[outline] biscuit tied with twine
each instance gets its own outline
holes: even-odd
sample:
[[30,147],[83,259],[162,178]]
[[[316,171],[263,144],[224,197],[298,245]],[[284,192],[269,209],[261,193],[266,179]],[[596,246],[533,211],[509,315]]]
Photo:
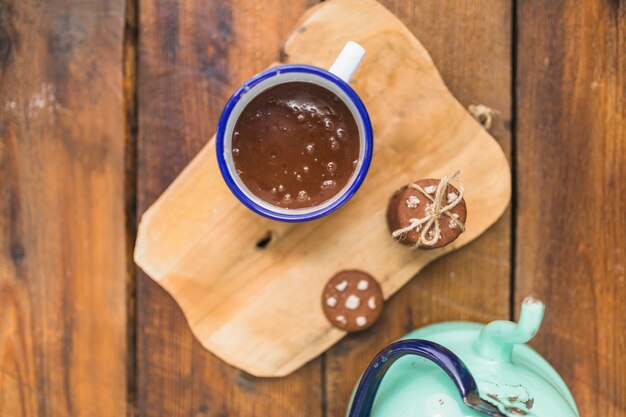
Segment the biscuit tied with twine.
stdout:
[[[432,246],[437,243],[441,235],[440,218],[445,215],[463,232],[465,228],[464,224],[452,215],[450,211],[455,207],[463,200],[464,192],[463,182],[459,179],[460,169],[451,174],[441,179],[437,187],[434,198],[420,186],[414,183],[409,184],[407,187],[417,190],[432,202],[432,205],[426,209],[426,214],[422,219],[413,218],[409,220],[410,224],[406,227],[398,229],[392,232],[392,237],[397,238],[408,232],[422,230],[414,247],[425,246]],[[444,199],[447,187],[453,179],[457,181],[459,186],[457,198],[448,204],[444,206]],[[434,234],[429,232],[434,226]]]

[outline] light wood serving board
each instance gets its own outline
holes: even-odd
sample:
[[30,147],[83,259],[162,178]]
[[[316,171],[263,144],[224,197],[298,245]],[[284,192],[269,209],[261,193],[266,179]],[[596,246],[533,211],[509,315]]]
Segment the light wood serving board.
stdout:
[[[330,347],[346,334],[327,323],[322,311],[320,298],[323,286],[334,273],[346,269],[360,269],[369,272],[380,282],[386,299],[398,290],[429,262],[471,241],[493,224],[503,212],[510,199],[510,171],[506,158],[497,143],[465,110],[448,91],[427,51],[405,26],[386,9],[373,0],[331,0],[311,8],[284,45],[287,62],[312,64],[328,68],[348,39],[366,47],[367,53],[352,83],[367,107],[374,127],[375,145],[373,161],[368,176],[355,197],[342,208],[328,217],[303,224],[292,224],[270,221],[253,213],[238,202],[222,180],[216,161],[214,139],[210,141],[141,219],[134,258],[142,269],[172,295],[183,311],[193,332],[205,347],[228,363],[257,376],[283,376],[295,370]],[[392,240],[385,221],[386,205],[391,194],[402,185],[421,178],[445,176],[457,169],[462,169],[468,212],[466,232],[453,244],[439,250],[417,251],[401,246]],[[255,244],[270,232],[271,242],[262,250]]]

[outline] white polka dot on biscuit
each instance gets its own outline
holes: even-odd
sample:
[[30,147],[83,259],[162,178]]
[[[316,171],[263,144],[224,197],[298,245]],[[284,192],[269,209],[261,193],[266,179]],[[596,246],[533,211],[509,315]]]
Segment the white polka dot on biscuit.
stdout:
[[356,322],[357,326],[362,327],[366,325],[367,323],[367,318],[364,316],[359,316],[356,318]]
[[420,201],[416,196],[409,196],[406,201],[406,205],[409,209],[413,209],[417,207],[419,205]]
[[345,307],[350,310],[355,310],[359,307],[360,303],[360,298],[355,295],[351,295],[346,299],[345,303]]
[[371,310],[375,310],[376,308],[376,301],[375,296],[371,296],[368,300],[368,306]]
[[337,305],[338,301],[336,298],[331,296],[326,300],[326,304],[330,307],[335,307]]
[[357,285],[357,289],[361,291],[363,291],[367,290],[369,286],[369,282],[366,280],[360,280]]
[[338,315],[335,319],[337,322],[344,325],[347,324],[347,320],[345,316],[341,315],[339,317]]
[[335,286],[335,287],[338,291],[342,292],[347,288],[348,284],[349,283],[345,280]]
[[432,185],[431,186],[425,187],[424,190],[425,191],[430,194],[432,194],[436,192],[437,188],[436,186]]

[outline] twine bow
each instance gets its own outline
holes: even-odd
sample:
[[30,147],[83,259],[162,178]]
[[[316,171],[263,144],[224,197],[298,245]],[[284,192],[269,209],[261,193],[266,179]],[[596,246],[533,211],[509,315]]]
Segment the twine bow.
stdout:
[[[464,232],[464,224],[449,212],[460,203],[463,198],[464,192],[464,187],[459,178],[460,172],[459,169],[452,174],[445,177],[438,184],[434,198],[420,186],[414,183],[408,185],[408,187],[419,191],[432,202],[432,205],[426,209],[426,214],[422,219],[413,218],[409,220],[409,226],[396,230],[392,232],[392,237],[397,238],[413,230],[418,230],[425,224],[415,246],[434,246],[441,236],[440,219],[442,215],[446,216],[458,227]],[[446,191],[449,184],[453,180],[457,180],[459,187],[459,193],[457,197],[447,205],[443,205],[445,197],[447,199]],[[434,228],[434,233],[428,233],[433,226]]]

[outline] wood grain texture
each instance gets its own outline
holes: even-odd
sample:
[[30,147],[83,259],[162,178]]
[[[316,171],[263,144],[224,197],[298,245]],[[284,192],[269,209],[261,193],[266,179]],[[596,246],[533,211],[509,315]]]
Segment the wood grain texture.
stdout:
[[[126,405],[127,356],[126,338],[123,117],[121,68],[124,1],[0,0],[0,393],[0,416],[123,416],[134,408],[139,416],[342,416],[354,382],[371,356],[384,344],[416,327],[439,320],[466,319],[484,321],[508,316],[510,212],[474,243],[430,265],[388,302],[384,318],[371,331],[342,340],[323,357],[286,379],[268,381],[254,378],[223,364],[194,341],[179,309],[164,291],[141,273],[138,279],[137,402]],[[548,302],[545,323],[533,345],[552,362],[572,389],[582,415],[614,417],[626,415],[625,310],[625,179],[625,2],[617,0],[540,2],[517,1],[517,15],[511,16],[511,1],[441,2],[433,0],[381,0],[424,43],[450,89],[463,105],[483,103],[501,111],[491,131],[508,154],[511,147],[511,46],[517,50],[516,184],[516,303],[532,291]],[[312,0],[141,1],[140,94],[141,122],[138,209],[140,215],[170,183],[212,134],[220,109],[234,87],[278,56],[278,46]],[[516,20],[518,40],[512,45],[510,20]],[[132,81],[126,98],[134,96]]]
[[117,417],[126,415],[126,328],[126,233],[124,223],[124,134],[122,102],[122,39],[124,27],[124,1],[92,1],[79,7],[78,2],[51,0],[46,2],[4,0],[0,5],[0,416],[14,417],[41,416],[100,416]]
[[626,362],[623,357],[626,350],[626,287],[625,280],[626,256],[626,98],[626,3],[622,1],[522,2],[518,3],[517,116],[518,214],[516,240],[516,296],[518,300],[527,292],[534,292],[547,303],[546,318],[542,330],[533,344],[561,373],[577,401],[581,415],[614,417],[626,415]]
[[[325,367],[325,413],[329,416],[344,415],[354,384],[373,356],[388,343],[416,328],[439,321],[466,320],[482,322],[509,317],[510,243],[511,213],[508,209],[501,219],[480,238],[463,248],[436,261],[425,269],[387,302],[380,322],[367,332],[346,337],[324,355]],[[484,104],[500,111],[490,131],[509,156],[511,147],[510,123],[511,119],[511,1],[454,2],[385,0],[380,2],[397,16],[425,46],[449,89],[464,106],[472,104]]]
[[[138,209],[139,215],[156,199],[213,134],[221,109],[234,89],[251,74],[262,70],[268,63],[278,59],[281,42],[312,1],[306,0],[210,1],[141,1],[139,7],[140,14],[138,96],[139,127],[138,160]],[[139,272],[137,287],[137,387],[137,407],[141,416],[264,416],[273,415],[315,417],[321,414],[321,377],[320,362],[316,361],[287,378],[273,381],[257,379],[228,366],[201,347],[192,335],[181,312],[173,300],[149,278]]]
[[[286,62],[329,67],[345,43],[350,39],[360,43],[368,52],[352,83],[368,108],[375,134],[374,155],[368,175],[359,191],[346,206],[331,215],[313,222],[297,224],[271,221],[253,213],[236,200],[224,183],[218,170],[214,141],[209,142],[168,189],[143,216],[139,227],[135,256],[137,264],[173,296],[181,307],[194,333],[205,347],[227,362],[257,376],[284,376],[316,357],[346,334],[329,324],[320,307],[320,295],[327,280],[339,270],[362,269],[376,277],[387,299],[429,262],[464,245],[479,236],[500,217],[510,198],[510,175],[508,163],[497,143],[464,109],[448,91],[427,52],[415,37],[387,10],[375,1],[327,1],[310,11],[285,43]],[[452,244],[433,251],[415,251],[392,242],[385,219],[388,199],[396,189],[418,178],[441,178],[461,168],[469,214],[464,233]],[[260,251],[255,244],[269,229],[275,233],[272,243]]]

